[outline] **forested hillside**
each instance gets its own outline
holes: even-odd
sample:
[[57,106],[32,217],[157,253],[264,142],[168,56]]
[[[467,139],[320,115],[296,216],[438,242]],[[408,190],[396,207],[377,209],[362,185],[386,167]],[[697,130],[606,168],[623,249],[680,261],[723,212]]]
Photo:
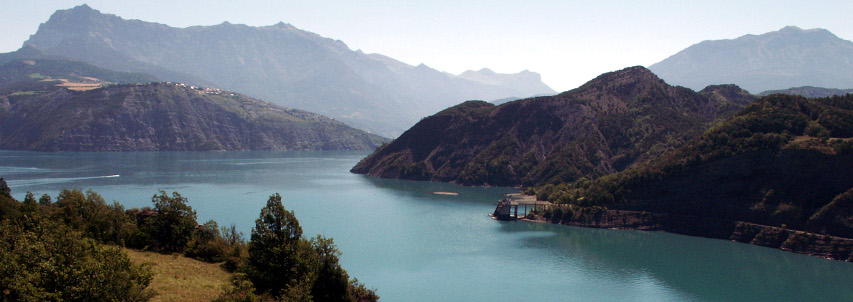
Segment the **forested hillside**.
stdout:
[[[659,224],[665,229],[690,234],[726,238],[731,237],[738,222],[853,238],[853,127],[853,96],[809,99],[798,96],[777,94],[758,99],[733,117],[714,127],[682,147],[659,158],[620,173],[591,180],[539,187],[534,190],[538,197],[569,206],[573,214],[562,212],[556,220],[570,223],[577,219],[589,219],[574,214],[596,209],[642,211],[660,214],[652,223]],[[757,229],[752,233],[739,226],[737,240],[761,240]],[[841,250],[828,251],[825,256],[846,258],[850,251],[840,244]],[[791,237],[784,233],[780,233],[776,248]],[[805,245],[815,243],[804,237],[803,241]],[[604,216],[598,216],[597,225]]]

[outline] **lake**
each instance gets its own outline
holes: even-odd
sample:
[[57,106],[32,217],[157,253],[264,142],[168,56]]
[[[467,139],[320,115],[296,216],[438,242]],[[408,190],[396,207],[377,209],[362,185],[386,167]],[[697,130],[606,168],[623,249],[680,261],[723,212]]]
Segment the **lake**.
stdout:
[[[451,184],[378,179],[348,172],[367,152],[208,152],[45,153],[0,151],[0,177],[5,178],[17,199],[22,200],[28,190],[39,196],[46,193],[54,197],[64,188],[94,189],[108,201],[119,201],[128,208],[151,206],[151,197],[160,190],[177,191],[187,198],[202,223],[213,218],[222,226],[234,224],[247,236],[270,194],[281,193],[285,207],[294,211],[307,237],[319,234],[333,239],[343,254],[340,262],[351,275],[377,291],[383,301],[829,301],[853,301],[853,263],[828,260],[739,243],[656,232],[593,229],[535,223],[494,221],[487,216],[504,193],[517,191],[511,188],[464,187]],[[435,195],[437,191],[458,192],[459,196]]]

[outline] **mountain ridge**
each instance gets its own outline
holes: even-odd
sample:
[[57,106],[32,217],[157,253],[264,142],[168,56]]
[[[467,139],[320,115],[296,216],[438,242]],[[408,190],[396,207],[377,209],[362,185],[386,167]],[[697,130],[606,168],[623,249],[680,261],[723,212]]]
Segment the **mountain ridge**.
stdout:
[[61,89],[27,98],[11,95],[0,96],[0,115],[3,121],[0,125],[0,148],[11,150],[57,151],[204,151],[227,150],[368,150],[378,147],[384,139],[347,126],[324,116],[299,110],[285,108],[230,92],[198,88],[193,89],[182,84],[167,83],[113,85],[83,92],[77,92]]
[[810,86],[844,89],[852,88],[853,79],[853,42],[839,38],[826,29],[810,29],[806,30],[793,26],[788,26],[779,30],[758,35],[748,34],[735,39],[717,40],[707,40],[693,45],[649,67],[654,72],[669,83],[699,89],[708,85],[732,83],[754,93],[770,90],[786,89],[791,87]]
[[635,163],[660,154],[698,134],[719,115],[729,115],[753,98],[735,86],[712,86],[698,93],[686,88],[670,86],[647,69],[637,66],[601,75],[576,89],[552,96],[530,98],[498,105],[477,101],[470,101],[444,110],[424,119],[389,144],[377,150],[354,167],[351,172],[379,177],[456,182],[469,185],[513,186],[563,182],[583,177],[594,178],[625,169]]
[[787,89],[783,89],[766,91],[760,93],[757,95],[764,96],[780,93],[786,94],[799,95],[809,98],[818,98],[834,96],[841,96],[853,93],[853,89],[838,89],[818,87],[808,86],[803,86],[799,87],[792,87]]
[[47,151],[202,151],[225,150],[367,150],[374,149],[388,140],[347,126],[333,119],[314,113],[282,107],[232,92],[177,83],[161,83],[149,75],[117,72],[100,68],[78,61],[53,57],[28,57],[26,52],[13,54],[14,60],[0,66],[0,149]]
[[526,86],[496,86],[468,80],[434,70],[423,65],[411,66],[387,57],[382,60],[358,51],[352,51],[341,41],[323,37],[282,22],[271,26],[254,27],[226,22],[217,25],[176,28],[157,23],[123,19],[114,15],[103,14],[86,5],[55,12],[25,44],[33,45],[50,54],[75,58],[103,68],[152,74],[162,80],[180,82],[237,91],[285,106],[316,112],[336,118],[348,124],[388,136],[395,136],[425,115],[469,99],[496,99],[509,96],[526,96],[554,92],[543,84],[532,91]]

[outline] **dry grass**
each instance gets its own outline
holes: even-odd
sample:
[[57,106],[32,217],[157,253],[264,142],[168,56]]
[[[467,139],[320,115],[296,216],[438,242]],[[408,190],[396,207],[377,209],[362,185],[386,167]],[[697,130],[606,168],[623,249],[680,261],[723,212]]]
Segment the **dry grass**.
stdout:
[[168,255],[138,250],[124,249],[131,261],[138,264],[143,263],[149,263],[154,274],[154,278],[149,287],[158,294],[150,301],[211,301],[222,292],[223,287],[228,286],[231,275],[217,264],[207,263],[184,257],[178,254]]
[[71,82],[66,79],[57,79],[62,82],[56,86],[64,87],[70,90],[75,91],[86,91],[96,89],[102,87],[101,83],[83,83]]

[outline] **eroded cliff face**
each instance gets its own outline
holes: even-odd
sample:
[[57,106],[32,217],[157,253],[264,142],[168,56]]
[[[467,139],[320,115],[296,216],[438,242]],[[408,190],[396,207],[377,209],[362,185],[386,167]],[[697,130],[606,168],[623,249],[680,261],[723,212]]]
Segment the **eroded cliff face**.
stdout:
[[280,107],[231,92],[209,89],[192,88],[177,84],[155,83],[147,84],[116,85],[84,92],[74,92],[62,89],[40,95],[7,98],[0,113],[4,119],[0,123],[0,149],[49,151],[198,151],[221,150],[371,150],[383,143],[385,139],[347,126],[332,119],[308,112]]
[[470,185],[510,186],[568,182],[582,177],[593,178],[617,172],[679,146],[704,131],[712,120],[733,115],[735,111],[754,98],[734,85],[710,87],[698,93],[682,87],[669,86],[643,67],[633,67],[605,74],[574,90],[550,97],[539,97],[510,102],[497,106],[483,102],[470,101],[447,109],[422,120],[394,141],[363,160],[351,171],[381,177],[455,182]]

